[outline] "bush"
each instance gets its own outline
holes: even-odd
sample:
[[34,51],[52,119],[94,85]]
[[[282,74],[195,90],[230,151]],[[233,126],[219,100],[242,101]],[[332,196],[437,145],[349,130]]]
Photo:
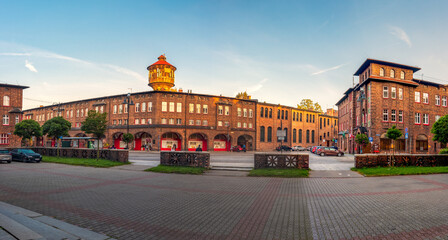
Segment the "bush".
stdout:
[[448,154],[448,148],[443,148],[445,149],[441,149],[439,153],[440,154]]

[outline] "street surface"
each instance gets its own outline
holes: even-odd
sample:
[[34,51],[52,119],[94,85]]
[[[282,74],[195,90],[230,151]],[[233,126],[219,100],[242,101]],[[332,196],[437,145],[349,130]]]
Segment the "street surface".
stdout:
[[0,164],[0,200],[33,211],[118,239],[327,239],[448,239],[448,174],[431,175],[363,178],[319,178],[293,179],[165,174],[117,169],[105,169],[46,163],[35,164],[14,162],[10,164]]

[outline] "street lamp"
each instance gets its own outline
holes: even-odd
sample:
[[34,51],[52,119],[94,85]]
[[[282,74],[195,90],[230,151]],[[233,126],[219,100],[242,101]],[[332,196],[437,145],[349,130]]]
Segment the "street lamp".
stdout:
[[[128,93],[126,97],[122,103],[127,105],[127,134],[129,134],[129,118],[130,118],[129,114],[130,110],[129,106],[132,105],[134,105],[133,101],[130,99],[131,93]],[[128,144],[130,143],[127,143],[127,149],[129,149],[129,148]]]

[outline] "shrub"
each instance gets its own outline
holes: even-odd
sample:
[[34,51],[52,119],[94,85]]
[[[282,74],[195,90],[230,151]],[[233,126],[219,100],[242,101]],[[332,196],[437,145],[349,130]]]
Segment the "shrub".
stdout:
[[439,153],[440,154],[448,154],[448,148],[443,148],[445,149],[441,149]]

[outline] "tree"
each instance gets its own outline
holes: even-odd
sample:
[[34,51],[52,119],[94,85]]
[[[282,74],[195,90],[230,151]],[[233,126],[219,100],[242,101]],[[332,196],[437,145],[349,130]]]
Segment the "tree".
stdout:
[[355,142],[361,145],[362,148],[361,147],[361,152],[362,154],[362,149],[364,146],[369,143],[369,140],[366,134],[357,134],[355,138]]
[[132,142],[134,140],[134,136],[130,133],[125,133],[127,134],[123,134],[122,139],[127,145],[127,148],[129,148],[128,146],[130,142]]
[[247,91],[243,91],[245,92],[239,92],[236,96],[236,98],[241,99],[251,99],[251,96],[247,94]]
[[302,99],[302,101],[297,106],[299,109],[312,110],[320,112],[323,112],[321,107],[317,102],[315,103],[310,99]]
[[43,131],[43,134],[49,136],[47,137],[52,137],[57,139],[58,143],[58,147],[57,154],[59,156],[60,138],[63,136],[68,136],[68,132],[71,128],[71,123],[63,118],[63,117],[58,116],[60,117],[55,117],[45,122],[42,127]]
[[399,129],[398,130],[394,124],[392,127],[387,130],[386,136],[390,139],[392,139],[393,150],[393,154],[394,154],[395,140],[399,138],[403,135]]
[[21,122],[15,125],[14,135],[16,135],[22,138],[22,141],[29,140],[34,136],[35,137],[41,137],[42,135],[42,129],[39,124],[39,123],[34,120],[30,119],[26,120],[24,120]]
[[97,161],[99,158],[99,143],[102,138],[103,138],[107,128],[107,113],[98,113],[94,110],[90,110],[87,117],[86,118],[82,123],[81,130],[88,134],[92,134],[96,138],[98,142],[97,147]]
[[433,141],[437,141],[446,146],[446,145],[448,142],[448,115],[445,115],[435,122],[432,127],[431,132],[432,133],[434,134],[433,139]]

